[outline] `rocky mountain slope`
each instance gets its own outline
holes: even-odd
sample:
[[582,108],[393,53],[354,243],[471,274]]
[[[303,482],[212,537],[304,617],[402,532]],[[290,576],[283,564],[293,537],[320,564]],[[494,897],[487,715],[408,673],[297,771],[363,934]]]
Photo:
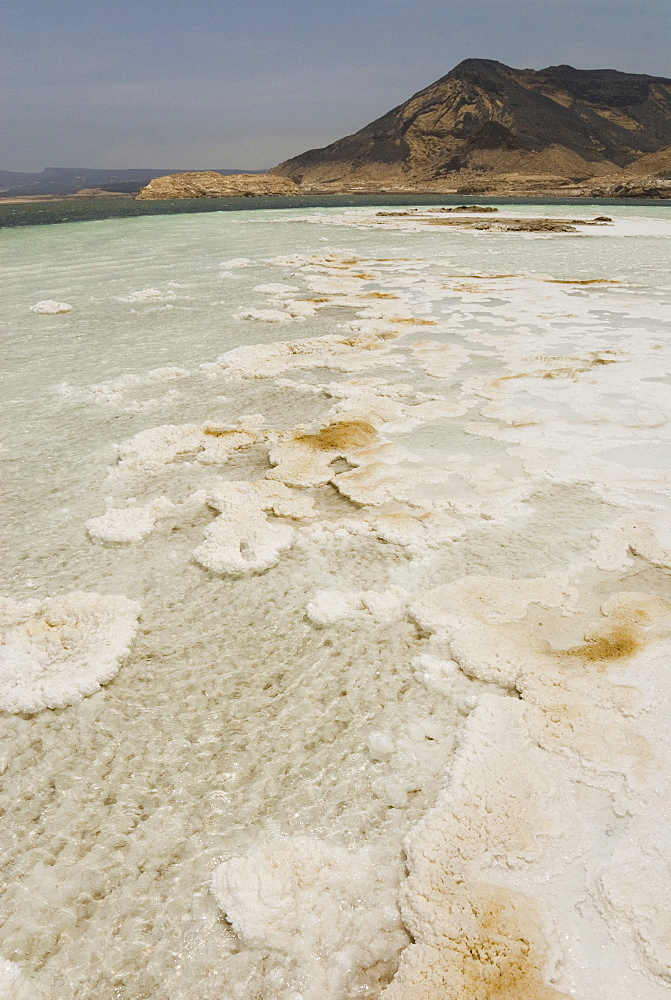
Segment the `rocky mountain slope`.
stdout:
[[[618,174],[626,169],[628,176],[639,157],[654,157],[640,174],[656,172],[658,151],[671,146],[671,79],[606,70],[579,70],[563,65],[540,70],[517,70],[491,60],[467,59],[449,73],[366,127],[321,149],[310,150],[278,165],[270,172],[289,177],[307,189],[375,188],[380,185],[445,190],[488,178],[523,177],[557,183]],[[671,159],[668,148],[662,158],[666,165]]]

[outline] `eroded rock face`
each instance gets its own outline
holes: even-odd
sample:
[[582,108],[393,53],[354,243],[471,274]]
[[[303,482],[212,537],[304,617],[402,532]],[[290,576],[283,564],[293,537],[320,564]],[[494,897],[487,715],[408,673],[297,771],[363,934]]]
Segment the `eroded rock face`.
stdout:
[[251,196],[283,196],[297,194],[299,189],[296,183],[290,178],[260,174],[240,174],[224,176],[213,170],[172,174],[154,179],[137,194],[136,200],[207,198]]
[[402,186],[434,190],[450,188],[465,192],[464,185],[476,181],[484,192],[490,177],[552,178],[555,183],[575,182],[605,174],[616,173],[643,156],[656,153],[671,143],[671,80],[610,70],[577,70],[567,65],[538,70],[518,70],[488,59],[468,59],[425,89],[364,128],[321,149],[310,150],[278,165],[271,172],[288,176],[307,187],[322,190],[361,186],[371,190],[382,182],[391,189]]
[[616,179],[608,178],[609,183],[596,183],[590,189],[590,194],[602,197],[643,198],[656,199],[671,199],[671,179],[667,179],[653,175],[646,175],[638,176],[634,175]]

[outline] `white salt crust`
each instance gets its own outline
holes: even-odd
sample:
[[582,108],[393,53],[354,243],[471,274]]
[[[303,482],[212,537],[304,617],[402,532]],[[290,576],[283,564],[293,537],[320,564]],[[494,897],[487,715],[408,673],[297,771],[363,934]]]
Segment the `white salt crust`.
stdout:
[[[269,344],[257,344],[235,348],[225,353],[214,362],[201,366],[201,370],[215,376],[224,375],[232,379],[251,378],[272,378],[290,371],[314,368],[329,368],[342,371],[360,371],[378,364],[388,364],[389,340],[398,336],[399,332],[387,324],[375,330],[363,332],[355,330],[349,334],[333,335]],[[292,318],[286,313],[277,311],[274,321],[282,321]]]
[[75,592],[63,596],[20,603],[7,598],[0,598],[0,709],[7,712],[36,712],[45,708],[62,708],[96,692],[117,674],[122,660],[129,652],[140,612],[139,605],[122,597]]
[[[312,501],[277,483],[223,481],[207,493],[207,503],[221,514],[204,530],[205,541],[193,551],[193,557],[204,567],[220,574],[242,575],[263,571],[276,564],[282,552],[293,544],[295,532],[287,520],[312,516]],[[266,515],[265,511],[272,511],[275,516],[271,521]]]
[[[193,373],[194,378],[271,381],[270,387],[325,399],[330,408],[316,423],[283,430],[266,429],[261,419],[245,418],[237,424],[171,424],[141,432],[121,447],[115,475],[133,474],[148,489],[155,473],[199,474],[252,447],[269,455],[265,480],[215,482],[164,513],[186,522],[208,504],[218,514],[194,555],[215,572],[235,576],[265,571],[295,546],[289,560],[322,560],[325,590],[312,589],[301,628],[333,638],[339,626],[351,637],[415,619],[428,652],[408,650],[415,677],[436,699],[436,717],[418,720],[401,736],[371,729],[362,741],[373,760],[390,762],[391,772],[369,789],[394,809],[405,810],[419,789],[437,787],[436,744],[447,758],[453,731],[439,719],[447,703],[468,717],[435,807],[406,840],[411,875],[403,892],[403,917],[415,941],[405,952],[389,1000],[474,999],[577,1000],[663,1000],[671,983],[668,942],[668,727],[668,605],[662,599],[613,583],[599,613],[592,598],[606,573],[638,573],[653,591],[671,562],[666,510],[670,485],[665,422],[670,400],[659,331],[669,306],[657,290],[538,274],[457,274],[447,257],[415,261],[399,258],[356,260],[356,252],[325,249],[318,255],[285,255],[269,263],[300,275],[316,301],[295,300],[296,288],[273,282],[254,288],[283,322],[337,305],[358,309],[357,316],[327,336],[237,348]],[[231,982],[245,996],[376,996],[392,974],[405,937],[376,950],[377,931],[332,871],[344,871],[378,906],[380,879],[394,895],[389,861],[311,838],[279,836],[225,862],[220,903],[258,969],[266,969],[266,954],[284,956],[283,978],[274,966],[257,990]],[[94,520],[119,541],[144,537],[156,501],[116,507]],[[540,491],[582,489],[582,499],[526,529]],[[366,586],[375,558],[357,575],[358,546],[377,541],[393,570]],[[533,579],[464,575],[491,561],[507,566],[506,547],[519,575],[534,561]],[[567,551],[560,571],[543,572],[556,558],[550,544],[562,532],[581,552]],[[334,513],[324,495],[336,493],[355,502],[346,517]],[[350,378],[316,384],[312,370],[325,369]],[[571,517],[588,519],[590,504],[599,510],[587,529],[568,528]],[[132,375],[117,396],[132,413]]]
[[670,694],[663,678],[670,649],[671,603],[640,593],[620,593],[603,602],[602,616],[584,629],[585,643],[554,648],[534,634],[526,610],[531,604],[562,608],[570,616],[571,596],[558,584],[542,580],[519,581],[473,578],[440,588],[414,608],[421,625],[450,643],[455,661],[472,677],[516,690],[520,700],[480,695],[465,728],[444,789],[435,806],[406,839],[410,876],[403,892],[403,919],[415,942],[403,954],[399,971],[384,1000],[414,1000],[449,995],[457,1000],[504,991],[502,995],[547,1000],[557,997],[625,996],[642,1000],[666,996],[671,982],[671,956],[664,900],[671,888],[668,848],[662,839],[671,791],[668,751]]
[[53,300],[41,300],[30,307],[30,311],[38,314],[51,315],[70,312],[74,308],[70,304]]
[[590,555],[591,560],[601,569],[608,571],[624,571],[633,565],[631,554],[639,555],[652,564],[664,568],[671,568],[671,522],[668,513],[642,513],[626,515],[616,519],[609,525],[592,533],[595,546]]
[[278,836],[263,847],[221,863],[213,873],[212,892],[236,933],[248,947],[277,951],[288,959],[284,982],[276,996],[306,1000],[339,1000],[346,997],[365,996],[391,974],[398,952],[408,941],[400,920],[393,877],[385,858],[378,858],[371,846],[349,852],[341,847],[311,838]]
[[257,440],[258,417],[241,418],[237,426],[230,427],[211,423],[202,424],[168,425],[150,428],[137,434],[126,442],[118,446],[118,461],[111,471],[116,475],[127,472],[156,472],[173,463],[211,465],[225,463],[233,452],[247,448]]
[[126,297],[124,301],[133,303],[149,301],[161,301],[167,299],[172,299],[176,298],[176,294],[173,289],[165,292],[156,288],[146,288],[132,292]]
[[0,1000],[38,1000],[38,995],[24,977],[20,967],[15,963],[0,957]]
[[122,508],[111,508],[103,515],[88,520],[84,525],[91,539],[107,542],[126,543],[138,542],[152,532],[159,518],[170,514],[177,510],[177,505],[164,497],[159,497],[143,506],[134,505]]
[[281,323],[288,322],[292,319],[287,313],[279,310],[251,308],[242,310],[235,314],[238,319],[243,320],[254,320],[269,323]]
[[372,590],[354,591],[324,590],[317,592],[306,608],[306,613],[309,619],[316,624],[324,625],[347,619],[369,617],[381,622],[390,622],[396,620],[404,614],[408,601],[408,593],[401,588],[394,587],[382,592]]
[[131,393],[146,386],[159,388],[162,384],[177,381],[190,376],[190,372],[186,369],[174,366],[168,366],[150,370],[145,376],[127,374],[111,381],[90,386],[88,391],[97,404],[116,407],[125,411],[137,413],[180,398],[180,391],[170,387],[162,397],[139,401]]

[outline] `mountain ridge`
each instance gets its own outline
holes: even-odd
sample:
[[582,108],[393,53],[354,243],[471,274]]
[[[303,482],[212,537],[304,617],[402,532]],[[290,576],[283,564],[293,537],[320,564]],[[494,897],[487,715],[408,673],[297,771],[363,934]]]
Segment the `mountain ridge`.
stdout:
[[305,187],[375,183],[436,184],[447,179],[466,180],[474,175],[516,173],[537,174],[576,181],[624,170],[638,158],[671,146],[671,78],[626,73],[616,70],[580,70],[563,63],[540,70],[516,69],[494,60],[465,59],[436,81],[361,129],[322,148],[307,151],[272,168],[270,172],[288,176]]

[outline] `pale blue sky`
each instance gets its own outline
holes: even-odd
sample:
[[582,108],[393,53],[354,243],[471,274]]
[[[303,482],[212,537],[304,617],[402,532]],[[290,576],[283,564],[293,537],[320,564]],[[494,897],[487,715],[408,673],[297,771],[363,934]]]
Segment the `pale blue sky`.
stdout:
[[253,4],[223,0],[1,0],[2,119],[0,123],[0,169],[40,170],[45,166],[205,168],[267,168],[285,158],[353,132],[441,76],[465,57],[493,58],[520,68],[566,63],[582,68],[611,68],[671,77],[671,0],[338,0],[258,0]]

